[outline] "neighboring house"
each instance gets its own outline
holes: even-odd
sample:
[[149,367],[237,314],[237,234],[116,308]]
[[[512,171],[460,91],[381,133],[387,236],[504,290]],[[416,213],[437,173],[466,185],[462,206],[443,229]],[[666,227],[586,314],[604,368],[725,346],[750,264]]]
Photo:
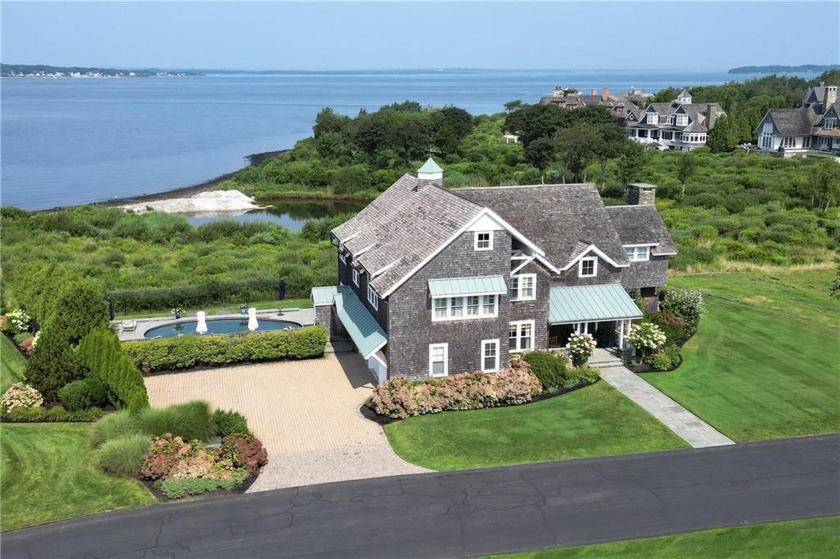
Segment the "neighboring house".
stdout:
[[327,327],[331,337],[349,336],[379,382],[396,377],[423,378],[477,370],[494,371],[507,367],[509,354],[530,349],[564,348],[573,331],[591,332],[602,346],[623,346],[632,321],[643,316],[630,294],[640,296],[650,308],[656,309],[658,289],[665,284],[669,257],[677,252],[654,205],[655,186],[643,184],[630,185],[630,205],[605,208],[594,184],[448,189],[442,187],[443,172],[430,158],[417,174],[404,175],[353,218],[333,230],[331,239],[338,248],[338,286],[312,288],[316,320]]
[[717,103],[693,104],[691,95],[685,88],[671,103],[650,103],[644,111],[628,113],[623,125],[628,129],[628,136],[634,141],[645,144],[654,144],[661,149],[670,149],[689,151],[705,145],[710,131],[718,119],[726,114]]
[[611,96],[608,88],[604,87],[599,95],[594,87],[589,95],[585,95],[573,87],[556,87],[551,95],[541,97],[540,105],[554,105],[566,110],[574,110],[581,109],[587,106],[601,106],[607,108],[618,119],[624,119],[630,111],[638,111],[638,107],[625,96]]
[[788,109],[769,109],[755,130],[758,140],[759,151],[776,152],[791,155],[813,150],[840,153],[840,104],[837,99],[837,85],[825,85],[822,81],[820,86],[810,88],[804,96],[800,107]]

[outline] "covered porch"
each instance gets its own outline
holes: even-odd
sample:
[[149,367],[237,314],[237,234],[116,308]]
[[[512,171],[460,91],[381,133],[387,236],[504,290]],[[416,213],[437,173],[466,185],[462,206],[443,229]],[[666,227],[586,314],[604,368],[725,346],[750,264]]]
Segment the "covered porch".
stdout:
[[552,287],[550,292],[548,349],[560,349],[565,348],[572,334],[584,332],[592,335],[599,347],[615,347],[623,350],[627,348],[626,337],[629,333],[633,321],[642,317],[642,313],[620,284],[560,287]]

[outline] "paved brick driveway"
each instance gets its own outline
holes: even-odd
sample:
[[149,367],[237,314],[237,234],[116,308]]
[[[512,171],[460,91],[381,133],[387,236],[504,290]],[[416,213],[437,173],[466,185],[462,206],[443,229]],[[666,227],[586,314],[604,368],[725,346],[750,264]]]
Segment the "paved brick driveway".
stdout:
[[213,407],[240,411],[246,416],[250,427],[263,442],[269,453],[269,464],[250,490],[256,491],[328,482],[422,472],[426,470],[405,462],[393,453],[381,427],[360,415],[359,408],[374,388],[362,358],[356,353],[328,353],[320,359],[237,366],[211,370],[154,376],[145,379],[152,407],[158,407],[199,399],[208,400]]

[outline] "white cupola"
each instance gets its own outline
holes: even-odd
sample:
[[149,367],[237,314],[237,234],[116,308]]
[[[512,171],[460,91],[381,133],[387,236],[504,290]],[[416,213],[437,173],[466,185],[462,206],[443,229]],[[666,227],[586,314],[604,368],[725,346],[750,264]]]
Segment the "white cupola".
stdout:
[[417,172],[417,178],[421,180],[438,181],[442,181],[443,177],[443,170],[430,156],[422,167]]

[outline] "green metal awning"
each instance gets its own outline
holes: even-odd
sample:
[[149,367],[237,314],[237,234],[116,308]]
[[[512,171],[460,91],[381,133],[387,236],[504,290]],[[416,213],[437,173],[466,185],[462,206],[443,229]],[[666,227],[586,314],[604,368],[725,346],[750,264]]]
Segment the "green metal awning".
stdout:
[[333,304],[334,298],[337,293],[342,292],[350,291],[350,288],[346,286],[328,286],[324,287],[313,287],[311,290],[311,298],[313,302],[313,306],[328,306]]
[[583,322],[592,322],[642,318],[642,313],[620,284],[560,287],[551,287],[550,294],[549,323],[553,324]]
[[446,297],[476,295],[503,294],[507,292],[507,287],[504,278],[499,275],[497,276],[491,276],[429,280],[429,289],[432,297]]
[[387,343],[388,339],[384,331],[353,291],[349,290],[340,290],[334,295],[334,300],[337,316],[347,331],[362,356],[366,359],[375,353]]

